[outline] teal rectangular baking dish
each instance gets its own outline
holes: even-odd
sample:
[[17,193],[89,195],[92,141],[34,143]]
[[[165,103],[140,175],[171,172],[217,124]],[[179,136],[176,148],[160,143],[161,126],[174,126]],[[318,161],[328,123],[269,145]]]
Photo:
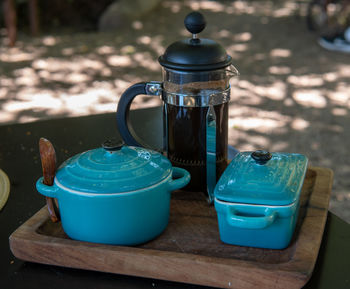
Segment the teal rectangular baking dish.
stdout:
[[218,218],[220,238],[224,243],[235,245],[275,249],[282,249],[288,246],[292,237],[298,215],[301,190],[307,169],[308,160],[304,155],[291,153],[271,153],[264,151],[238,153],[228,166],[214,189],[214,203]]

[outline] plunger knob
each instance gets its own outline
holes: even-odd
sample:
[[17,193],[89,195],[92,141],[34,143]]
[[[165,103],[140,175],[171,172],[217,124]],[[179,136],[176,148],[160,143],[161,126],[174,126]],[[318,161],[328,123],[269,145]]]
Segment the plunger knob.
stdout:
[[201,13],[197,12],[193,12],[189,14],[188,14],[185,19],[184,22],[186,28],[189,32],[193,34],[193,38],[196,38],[196,34],[201,33],[199,32],[203,31],[206,26],[206,21],[204,17]]

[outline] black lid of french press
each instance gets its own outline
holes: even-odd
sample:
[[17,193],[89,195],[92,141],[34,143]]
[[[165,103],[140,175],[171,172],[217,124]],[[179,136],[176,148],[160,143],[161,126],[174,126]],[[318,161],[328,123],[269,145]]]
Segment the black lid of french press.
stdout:
[[160,56],[158,60],[161,65],[167,68],[179,70],[192,71],[211,70],[220,69],[229,66],[233,59],[228,55],[223,47],[215,41],[208,39],[202,39],[197,37],[197,34],[201,32],[205,28],[206,24],[204,16],[198,12],[192,12],[186,16],[184,22],[187,29],[193,36],[192,38],[178,41],[170,45],[162,56]]

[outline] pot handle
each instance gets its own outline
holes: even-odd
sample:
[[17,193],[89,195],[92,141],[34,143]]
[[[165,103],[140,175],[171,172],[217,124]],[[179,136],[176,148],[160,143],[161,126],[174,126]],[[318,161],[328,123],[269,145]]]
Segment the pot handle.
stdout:
[[275,220],[278,215],[276,211],[272,211],[268,212],[265,216],[258,217],[250,216],[244,216],[237,214],[239,212],[233,208],[228,207],[227,214],[227,221],[230,226],[245,229],[262,229],[267,227],[271,225]]
[[168,185],[169,191],[173,191],[182,188],[188,184],[190,180],[190,173],[186,170],[181,168],[175,167],[173,167],[172,175],[172,179],[169,181]]
[[140,146],[147,147],[147,145],[144,145],[141,139],[137,137],[130,123],[129,118],[129,113],[131,104],[133,100],[136,96],[141,94],[146,95],[151,95],[160,96],[162,91],[162,82],[150,81],[152,82],[143,82],[137,83],[128,88],[122,95],[120,99],[118,104],[116,116],[118,129],[122,138],[128,146]]
[[57,186],[54,185],[52,186],[45,185],[43,182],[43,177],[40,177],[36,183],[36,187],[39,193],[47,197],[56,198],[58,197],[57,191],[58,193],[59,189]]

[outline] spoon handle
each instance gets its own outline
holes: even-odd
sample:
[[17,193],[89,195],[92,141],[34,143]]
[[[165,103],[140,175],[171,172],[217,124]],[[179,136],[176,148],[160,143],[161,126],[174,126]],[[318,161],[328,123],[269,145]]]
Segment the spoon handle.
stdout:
[[[50,141],[44,138],[40,138],[39,143],[39,148],[40,154],[43,173],[43,183],[46,185],[51,186],[53,185],[56,171],[56,154],[53,146]],[[57,222],[60,220],[60,216],[57,201],[56,199],[50,197],[46,197],[46,201],[48,209],[52,222]]]

